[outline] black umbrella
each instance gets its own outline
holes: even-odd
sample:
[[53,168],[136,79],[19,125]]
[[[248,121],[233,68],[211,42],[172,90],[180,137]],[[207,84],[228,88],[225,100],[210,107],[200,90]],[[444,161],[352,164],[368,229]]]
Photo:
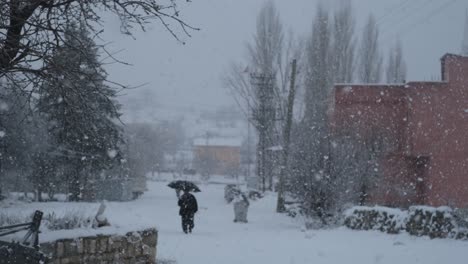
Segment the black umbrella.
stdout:
[[180,180],[176,180],[178,181],[173,181],[168,184],[168,187],[175,189],[192,192],[201,192],[200,188],[192,182],[188,181]]

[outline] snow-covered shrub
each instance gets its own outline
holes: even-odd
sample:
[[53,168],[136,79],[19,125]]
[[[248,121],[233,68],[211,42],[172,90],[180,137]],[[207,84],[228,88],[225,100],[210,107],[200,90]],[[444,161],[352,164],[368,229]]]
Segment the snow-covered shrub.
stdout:
[[345,215],[344,224],[349,228],[359,230],[378,230],[383,232],[395,234],[398,233],[405,228],[405,224],[406,216],[405,212],[398,209],[389,208],[376,206],[376,207],[355,206],[345,211]]
[[464,240],[468,240],[468,229],[459,229],[456,233],[454,237],[455,239]]
[[456,236],[458,229],[453,216],[453,210],[448,207],[439,207],[437,208],[425,206],[412,206],[409,211],[408,220],[406,224],[406,230],[409,234],[419,236],[428,236],[432,238],[439,238],[452,237]]
[[[88,228],[93,228],[94,216],[85,212],[79,211],[72,211],[68,212],[65,212],[61,215],[57,215],[55,212],[44,214],[41,224],[41,229],[46,230],[63,230],[67,229]],[[12,225],[16,224],[25,223],[31,222],[33,218],[33,214],[10,214],[0,213],[0,226]]]
[[32,219],[32,215],[11,215],[3,213],[0,213],[0,226],[15,225],[13,224],[25,223],[30,222]]
[[247,192],[248,198],[251,200],[255,200],[253,201],[263,198],[263,194],[261,192],[254,190],[250,190]]
[[458,208],[453,210],[453,215],[457,224],[458,227],[461,228],[468,230],[468,209],[464,209]]
[[468,240],[468,228],[460,223],[461,216],[453,213],[455,212],[449,207],[442,207],[416,206],[410,207],[409,211],[391,208],[377,206],[373,207],[356,206],[349,209],[344,213],[344,225],[351,229],[362,230],[377,230],[388,233],[397,233],[405,231],[412,235],[419,236],[428,236],[431,238],[451,238]]
[[229,184],[225,186],[224,191],[224,198],[227,203],[231,203],[234,199],[235,197],[240,195],[241,194],[241,190],[240,189],[237,185],[233,184]]
[[286,211],[285,211],[287,215],[294,218],[297,216],[304,215],[303,208],[302,209],[301,203],[297,202],[298,203],[286,203],[285,206]]
[[44,215],[42,224],[46,229],[51,230],[64,230],[82,228],[93,228],[93,221],[94,217],[79,211],[71,211],[63,214],[64,215],[59,216],[53,212],[48,214]]

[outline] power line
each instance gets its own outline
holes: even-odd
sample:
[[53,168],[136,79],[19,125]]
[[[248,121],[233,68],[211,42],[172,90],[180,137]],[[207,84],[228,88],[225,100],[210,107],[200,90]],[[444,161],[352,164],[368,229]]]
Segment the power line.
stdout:
[[[413,4],[417,2],[417,0],[404,0],[398,4],[391,7],[388,12],[387,12],[381,16],[376,18],[376,24],[377,26],[381,26],[385,24],[390,21],[394,20],[395,17],[402,13],[399,12],[405,10]],[[356,31],[360,32],[364,31],[365,25],[364,25],[359,29]],[[393,16],[389,16],[392,15],[395,14],[395,16]],[[406,17],[405,14],[404,17]]]
[[[416,28],[421,24],[428,21],[429,20],[438,14],[452,5],[458,1],[459,0],[449,0],[449,2],[447,2],[433,10],[430,13],[406,27],[400,27],[399,33],[399,36],[402,36],[410,32]],[[385,40],[392,36],[387,34],[386,38],[382,38],[382,40]],[[402,29],[407,29],[403,31],[400,31]]]
[[414,1],[406,0],[401,2],[400,3],[400,4],[391,8],[390,8],[389,12],[388,12],[381,17],[377,19],[376,23],[378,24],[376,25],[382,25],[380,24],[385,23],[385,19],[390,15],[392,15],[398,11],[403,10],[409,4],[414,3]]
[[407,9],[403,10],[402,15],[401,17],[395,17],[395,19],[389,23],[381,30],[381,34],[382,36],[390,32],[401,25],[403,25],[409,21],[410,23],[413,18],[415,18],[414,14],[421,13],[423,13],[425,9],[429,8],[430,9],[432,4],[435,0],[422,0],[424,1],[411,8],[408,7]]

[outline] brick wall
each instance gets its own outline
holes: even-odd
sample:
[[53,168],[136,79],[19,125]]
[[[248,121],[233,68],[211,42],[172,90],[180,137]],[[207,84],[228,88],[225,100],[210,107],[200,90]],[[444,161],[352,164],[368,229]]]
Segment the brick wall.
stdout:
[[49,263],[56,264],[73,264],[77,263],[88,264],[106,264],[117,263],[128,264],[132,263],[151,264],[156,263],[156,256],[157,234],[156,229],[147,229],[147,230],[135,232],[130,232],[125,235],[102,235],[86,237],[82,237],[71,239],[64,239],[41,244],[41,251],[48,255],[53,260]]

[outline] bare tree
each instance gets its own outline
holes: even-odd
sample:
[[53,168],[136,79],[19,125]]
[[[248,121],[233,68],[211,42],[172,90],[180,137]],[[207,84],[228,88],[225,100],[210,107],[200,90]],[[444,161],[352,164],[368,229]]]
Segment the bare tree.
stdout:
[[468,56],[468,9],[466,12],[465,19],[464,32],[464,36],[462,44],[461,52],[463,56]]
[[406,64],[404,60],[403,53],[402,45],[400,40],[398,40],[395,45],[395,46],[391,48],[388,59],[388,63],[386,71],[387,83],[404,83],[406,79]]
[[362,37],[359,49],[359,57],[358,68],[359,81],[366,83],[377,83],[381,81],[383,59],[379,47],[379,32],[377,24],[374,16],[370,15],[366,24],[364,28]]
[[355,30],[355,21],[352,6],[350,0],[343,0],[339,8],[334,12],[332,32],[332,39],[333,75],[334,83],[349,83],[353,81],[354,67],[355,40],[354,36]]
[[265,3],[257,17],[256,33],[252,43],[247,45],[248,55],[246,65],[232,64],[225,77],[225,82],[244,113],[256,129],[259,135],[257,150],[257,173],[262,181],[262,187],[272,189],[273,183],[272,174],[266,172],[266,164],[270,163],[267,156],[267,149],[279,143],[282,123],[277,121],[282,117],[286,110],[287,88],[290,76],[289,75],[291,57],[297,56],[298,52],[291,32],[286,40],[279,14],[273,2],[269,1]]
[[[194,29],[180,18],[177,4],[181,2],[176,0],[165,1],[153,0],[141,0],[135,1],[121,0],[2,0],[0,3],[0,77],[6,77],[12,79],[12,75],[19,73],[22,78],[21,87],[26,87],[32,84],[37,84],[48,77],[47,65],[51,65],[51,58],[53,53],[64,41],[64,34],[66,26],[72,22],[83,24],[92,34],[99,35],[102,25],[101,13],[106,11],[114,14],[121,20],[121,32],[131,35],[136,25],[144,30],[146,24],[152,21],[159,21],[174,37],[178,38],[177,32],[170,23],[176,22],[185,34],[189,34],[188,30]],[[109,52],[108,56],[113,57]]]

